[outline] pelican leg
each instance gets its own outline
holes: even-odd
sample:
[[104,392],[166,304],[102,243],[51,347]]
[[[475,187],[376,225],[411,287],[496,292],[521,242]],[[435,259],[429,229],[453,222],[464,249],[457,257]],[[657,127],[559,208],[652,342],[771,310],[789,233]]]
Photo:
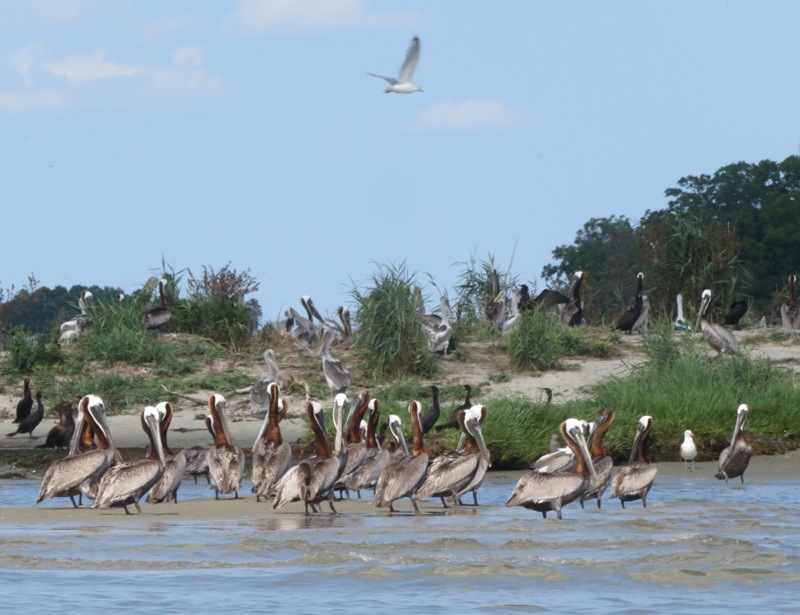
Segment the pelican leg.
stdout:
[[743,476],[743,472],[740,476],[741,481],[742,485],[744,483]]
[[392,504],[390,501],[389,507],[389,511],[391,512],[395,512],[393,508]]
[[219,491],[216,491],[215,489],[215,499],[218,500],[219,500]]
[[557,516],[558,520],[562,520],[562,516],[561,509],[559,508],[555,511],[557,512]]
[[194,483],[197,484],[198,480],[197,482],[197,474],[195,474],[193,475],[194,479]]
[[601,499],[599,496],[597,499],[597,508],[600,509],[601,509]]
[[582,509],[586,507],[584,505],[584,501],[583,499],[579,499],[580,505]]
[[442,505],[443,508],[449,508],[446,503],[445,499],[442,495],[440,498]]
[[123,508],[127,516],[133,514],[128,510],[127,505],[123,505]]
[[239,499],[238,492],[238,490],[236,490],[235,492],[234,490],[235,496],[234,500],[235,499]]
[[477,490],[473,490],[472,492],[473,496],[473,504],[474,506],[478,506],[477,494]]
[[410,498],[412,502],[414,510],[414,514],[417,515],[421,514],[420,513],[417,503],[413,498]]
[[622,508],[624,509],[625,507],[624,499],[623,501],[622,499],[620,500]]
[[331,490],[329,494],[328,500],[330,508],[334,515],[338,515],[338,513],[334,507],[333,500],[333,491]]
[[77,503],[76,503],[73,495],[70,495],[69,497],[71,501],[74,508],[78,508],[79,507]]
[[137,511],[137,514],[142,514],[142,510],[137,500],[136,502],[135,500],[134,505]]

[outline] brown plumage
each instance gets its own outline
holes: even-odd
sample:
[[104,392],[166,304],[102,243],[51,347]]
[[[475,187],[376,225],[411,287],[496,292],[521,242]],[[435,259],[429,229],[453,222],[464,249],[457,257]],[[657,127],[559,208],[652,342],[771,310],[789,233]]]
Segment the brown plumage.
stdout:
[[42,420],[44,416],[44,408],[42,404],[42,392],[38,390],[36,395],[37,405],[37,410],[29,414],[20,421],[16,431],[7,434],[7,437],[11,437],[15,435],[28,433],[31,438],[33,438],[33,432]]
[[291,465],[292,454],[289,444],[283,440],[279,423],[284,419],[288,410],[288,403],[280,397],[280,388],[276,382],[271,382],[268,387],[269,401],[267,414],[254,444],[252,459],[252,491],[256,496],[256,500],[274,496],[276,483],[288,470]]
[[27,417],[31,412],[33,405],[33,400],[30,388],[30,378],[25,377],[24,380],[24,384],[23,397],[18,402],[16,409],[16,416],[13,423],[18,423]]
[[628,464],[619,470],[613,479],[610,499],[619,498],[624,509],[626,502],[641,499],[644,508],[646,505],[646,499],[657,473],[657,466],[650,463],[647,453],[647,446],[650,432],[653,425],[652,416],[642,416],[637,425],[637,430]]
[[55,408],[55,412],[59,415],[59,421],[48,433],[47,438],[45,443],[37,446],[37,448],[56,448],[59,450],[69,447],[71,441],[75,430],[75,421],[73,415],[73,407],[71,403],[66,402],[62,402]]

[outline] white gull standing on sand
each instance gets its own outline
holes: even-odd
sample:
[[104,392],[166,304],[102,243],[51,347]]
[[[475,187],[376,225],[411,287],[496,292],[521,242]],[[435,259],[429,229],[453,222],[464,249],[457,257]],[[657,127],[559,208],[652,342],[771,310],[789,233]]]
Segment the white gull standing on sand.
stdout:
[[420,41],[415,35],[407,52],[406,57],[399,71],[398,78],[389,77],[372,73],[367,74],[385,80],[389,85],[384,91],[384,93],[395,93],[408,94],[416,92],[423,92],[422,88],[412,82],[414,71],[419,60],[420,50]]

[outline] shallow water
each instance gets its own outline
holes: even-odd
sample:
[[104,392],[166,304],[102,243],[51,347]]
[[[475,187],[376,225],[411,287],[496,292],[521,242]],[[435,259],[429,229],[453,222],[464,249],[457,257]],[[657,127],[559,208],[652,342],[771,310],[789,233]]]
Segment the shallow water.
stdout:
[[[270,518],[259,518],[257,504],[249,497],[255,512],[250,520],[168,520],[144,514],[138,518],[109,516],[104,523],[0,524],[0,552],[5,612],[16,613],[53,606],[56,610],[87,609],[103,613],[209,612],[223,607],[237,613],[245,609],[359,614],[421,608],[427,613],[487,612],[664,613],[797,612],[797,589],[800,577],[800,486],[790,476],[727,484],[695,474],[658,476],[645,509],[636,501],[623,510],[617,501],[604,501],[604,509],[568,505],[562,522],[528,510],[503,506],[519,473],[492,473],[479,491],[480,505],[446,513],[431,504],[421,516],[390,514],[367,507],[335,517],[327,513],[305,518],[297,507]],[[38,481],[0,481],[0,506],[31,506],[38,490]],[[209,498],[208,485],[183,482],[181,499]],[[45,502],[41,506],[66,506],[67,500]],[[397,503],[398,510],[410,511],[408,500]]]

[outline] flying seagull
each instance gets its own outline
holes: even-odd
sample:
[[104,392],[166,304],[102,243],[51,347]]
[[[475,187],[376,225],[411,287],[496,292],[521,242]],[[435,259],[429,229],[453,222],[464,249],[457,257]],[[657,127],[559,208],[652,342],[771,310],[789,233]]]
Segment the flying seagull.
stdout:
[[414,71],[419,60],[420,50],[420,41],[418,37],[414,37],[408,50],[404,61],[399,71],[398,78],[388,77],[371,73],[367,74],[384,80],[390,84],[384,91],[384,93],[394,92],[395,93],[408,94],[416,92],[423,92],[422,88],[412,82]]

